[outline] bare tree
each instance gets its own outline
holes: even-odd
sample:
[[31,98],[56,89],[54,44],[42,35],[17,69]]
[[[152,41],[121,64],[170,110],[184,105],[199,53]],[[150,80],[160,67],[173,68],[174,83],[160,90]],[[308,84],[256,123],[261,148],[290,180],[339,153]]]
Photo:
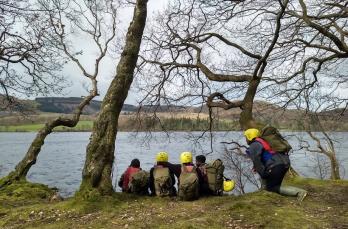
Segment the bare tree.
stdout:
[[[338,160],[336,156],[336,152],[335,145],[333,138],[321,127],[320,126],[321,130],[319,133],[321,137],[314,133],[311,129],[310,125],[306,125],[306,132],[310,138],[312,140],[315,142],[315,146],[307,141],[300,139],[300,147],[306,151],[307,152],[324,155],[329,159],[330,163],[330,179],[336,180],[340,179],[340,165]],[[314,117],[316,124],[316,125],[321,122],[317,115],[316,115],[311,114],[313,120]],[[321,168],[319,172],[321,177],[323,177],[323,173],[325,169]],[[317,163],[317,165],[322,167],[321,161]],[[318,156],[316,155],[316,156],[318,160]],[[313,126],[313,121],[312,124]]]
[[121,110],[133,80],[133,76],[137,61],[147,16],[147,0],[136,0],[134,4],[134,14],[126,35],[126,41],[122,52],[121,57],[116,69],[116,73],[103,100],[100,112],[94,124],[93,129],[87,149],[86,156],[86,160],[83,171],[82,178],[82,182],[79,193],[84,198],[89,198],[95,194],[108,195],[113,192],[112,180],[111,177],[114,160],[115,142],[117,132],[118,120]]
[[317,153],[318,154],[315,154],[313,161],[314,163],[312,167],[312,169],[319,179],[323,180],[328,178],[327,177],[329,176],[330,166],[327,162],[326,157],[322,155]]
[[219,107],[224,109],[241,108],[240,123],[242,128],[246,128],[252,118],[252,108],[255,95],[270,101],[281,104],[285,107],[293,100],[312,87],[320,85],[331,91],[338,89],[343,89],[347,81],[345,64],[347,57],[347,32],[345,28],[347,23],[347,3],[343,1],[264,1],[260,2],[250,1],[209,1],[191,0],[189,1],[178,1],[169,7],[167,11],[159,16],[157,22],[152,26],[153,30],[145,37],[148,43],[142,57],[143,61],[144,77],[149,74],[153,75],[153,79],[139,83],[139,91],[145,95],[144,101],[152,104],[169,103],[187,103],[196,104],[205,102],[209,107]]
[[[285,14],[288,19],[284,25],[284,29],[281,34],[278,44],[274,51],[274,58],[275,62],[274,73],[264,79],[270,83],[269,92],[266,96],[271,99],[275,99],[286,106],[294,100],[301,96],[313,87],[324,89],[330,94],[335,91],[340,90],[344,90],[348,82],[346,65],[347,65],[348,50],[347,39],[348,33],[347,29],[348,19],[347,2],[339,0],[325,1],[308,1],[298,0],[289,4]],[[347,98],[345,94],[341,94],[341,98]]]
[[[326,157],[330,162],[330,171],[331,169],[330,177],[335,180],[340,178],[340,167],[339,162],[336,156],[336,152],[335,141],[332,135],[326,130],[331,129],[336,129],[332,124],[340,125],[341,121],[340,110],[344,111],[347,104],[346,100],[332,95],[323,94],[317,89],[313,88],[308,90],[295,100],[292,100],[292,104],[296,106],[298,110],[302,110],[305,114],[301,117],[296,117],[297,121],[302,125],[304,130],[313,142],[313,144],[301,138],[297,137],[300,144],[300,150],[304,150],[309,153],[320,154]],[[319,162],[317,166],[322,166]],[[335,122],[330,122],[331,120]]]
[[[82,76],[89,80],[91,85],[89,92],[75,109],[73,115],[67,116],[60,116],[46,123],[44,127],[40,129],[23,159],[17,165],[14,171],[1,180],[0,187],[11,183],[16,180],[24,179],[32,165],[36,163],[37,157],[46,138],[53,130],[57,126],[75,127],[79,120],[84,109],[94,97],[98,95],[97,82],[97,78],[100,74],[100,70],[101,62],[105,57],[110,46],[116,36],[116,9],[110,0],[98,1],[62,1],[46,0],[41,2],[43,10],[48,13],[48,20],[52,29],[51,34],[47,34],[47,40],[50,41],[55,48],[62,51],[66,55],[68,59],[80,69]],[[68,30],[76,29],[84,34],[85,38],[89,37],[94,43],[98,51],[95,57],[94,68],[91,72],[88,66],[84,66],[79,59],[74,49],[69,44],[73,34]],[[72,23],[73,28],[68,29],[66,24]]]
[[[145,96],[151,101],[156,96],[159,103],[172,96],[172,101],[187,100],[188,97],[204,101],[210,107],[220,107],[224,109],[238,108],[242,110],[239,121],[242,128],[246,128],[252,119],[252,111],[254,98],[266,68],[270,55],[276,44],[281,30],[281,23],[288,1],[273,1],[258,3],[225,2],[221,1],[215,4],[211,4],[206,1],[179,1],[158,18],[158,27],[154,26],[154,31],[146,37],[150,47],[144,52],[143,61],[151,65],[145,71],[156,76],[155,80],[149,81],[146,87]],[[180,90],[174,89],[175,93],[171,93],[168,89],[178,85]],[[236,100],[227,99],[226,95],[234,96]],[[155,72],[163,72],[160,76]],[[219,88],[217,93],[214,88]]]
[[298,0],[289,6],[285,14],[291,18],[285,26],[286,28],[282,34],[286,37],[279,42],[279,46],[274,50],[279,54],[277,58],[279,63],[283,62],[288,64],[289,68],[282,71],[277,67],[274,72],[283,73],[283,77],[272,77],[265,79],[270,82],[275,82],[275,87],[270,86],[273,99],[276,96],[278,100],[282,100],[284,106],[292,106],[305,113],[304,117],[299,117],[301,125],[307,133],[311,140],[315,142],[316,147],[306,141],[300,140],[302,148],[309,152],[323,155],[330,160],[331,179],[340,179],[339,163],[336,157],[335,142],[332,136],[328,131],[338,129],[337,123],[342,125],[341,117],[346,111],[348,98],[346,93],[344,93],[348,81],[347,68],[348,48],[347,43],[348,33],[347,29],[348,19],[347,2],[339,0],[331,1],[308,1]]
[[64,82],[64,77],[59,74],[63,64],[62,56],[57,54],[55,49],[47,38],[51,26],[49,21],[45,20],[45,12],[39,9],[36,1],[14,0],[0,0],[0,95],[4,95],[6,99],[0,104],[0,109],[5,110],[15,103],[18,104],[14,97],[20,95],[31,96],[41,94],[46,94],[52,92],[59,93],[66,84]]

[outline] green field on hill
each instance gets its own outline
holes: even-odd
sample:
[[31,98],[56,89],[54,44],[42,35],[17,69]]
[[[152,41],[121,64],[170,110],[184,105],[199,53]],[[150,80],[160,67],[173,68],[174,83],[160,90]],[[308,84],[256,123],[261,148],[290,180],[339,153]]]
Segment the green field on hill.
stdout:
[[[41,129],[45,124],[25,124],[21,125],[14,125],[4,126],[6,125],[0,126],[0,132],[35,132]],[[72,128],[60,126],[55,128],[54,131],[89,131],[92,129],[93,125],[93,121],[80,121],[77,125],[76,127]]]

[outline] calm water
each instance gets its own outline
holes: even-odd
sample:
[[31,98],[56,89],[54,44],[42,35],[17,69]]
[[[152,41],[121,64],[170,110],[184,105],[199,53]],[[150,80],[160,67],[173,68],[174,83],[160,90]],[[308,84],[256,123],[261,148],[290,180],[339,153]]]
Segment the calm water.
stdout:
[[[43,183],[48,185],[57,187],[63,196],[68,196],[73,194],[79,186],[81,179],[81,174],[85,157],[85,152],[90,134],[86,132],[74,133],[67,133],[53,133],[47,138],[36,163],[29,172],[28,177],[30,181]],[[211,152],[211,143],[208,136],[200,137],[203,134],[199,132],[188,133],[180,132],[172,133],[168,136],[163,133],[152,133],[151,135],[144,133],[137,134],[125,132],[120,132],[117,136],[115,157],[116,163],[113,174],[114,174],[114,183],[129,164],[131,159],[136,158],[140,159],[142,168],[148,170],[153,166],[154,162],[155,154],[160,151],[168,151],[171,163],[179,163],[179,156],[181,151],[191,151],[196,154],[207,153]],[[5,175],[14,168],[16,164],[24,155],[28,147],[35,136],[35,133],[0,133],[0,177]],[[310,177],[317,177],[312,168],[315,165],[315,159],[311,154],[300,151],[295,151],[291,157],[293,165],[301,174]],[[242,132],[218,132],[213,134],[213,153],[209,154],[208,159],[220,157],[224,151],[224,145],[220,142],[235,140],[242,140]],[[348,177],[344,170],[348,170],[348,132],[333,133],[337,142],[336,146],[339,160],[341,161],[341,173],[347,179]],[[304,134],[300,133],[285,133],[285,135],[293,135],[288,137],[295,148],[296,147],[294,135],[300,136]]]

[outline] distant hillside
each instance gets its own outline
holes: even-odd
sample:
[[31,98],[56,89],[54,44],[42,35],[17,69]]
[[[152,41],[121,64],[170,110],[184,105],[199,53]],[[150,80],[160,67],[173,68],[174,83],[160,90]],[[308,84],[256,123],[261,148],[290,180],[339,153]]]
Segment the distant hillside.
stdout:
[[[84,98],[72,97],[42,97],[40,98],[36,98],[35,101],[38,104],[37,109],[42,112],[63,113],[68,114],[73,113],[74,110],[82,100]],[[102,101],[92,100],[88,106],[87,105],[83,111],[83,114],[89,114],[89,115],[98,113],[99,112],[101,105]],[[136,110],[137,109],[134,105],[124,104],[123,109],[121,110],[131,112]]]
[[[141,117],[145,120],[142,124],[149,126],[157,126],[153,123],[160,121],[153,117],[154,111],[163,122],[167,119],[172,123],[169,126],[179,120],[181,126],[189,119],[193,120],[200,119],[208,120],[209,108],[205,105],[199,107],[170,105],[153,106],[145,105],[141,107],[127,104],[124,104],[122,111],[129,120],[128,126],[132,126],[137,120],[135,113],[140,110]],[[72,114],[75,108],[81,102],[83,98],[73,97],[41,97],[34,100],[23,100],[15,99],[18,104],[13,111],[24,111],[28,114],[38,114],[39,118],[34,118],[34,120],[39,119],[41,124],[43,120],[51,118],[50,114],[54,115],[65,114]],[[254,116],[256,120],[284,129],[299,130],[303,130],[303,120],[300,120],[306,115],[304,110],[285,109],[277,105],[261,101],[255,101],[254,108]],[[344,109],[336,109],[329,111],[322,112],[318,115],[325,130],[345,131],[348,130],[348,112]],[[221,108],[212,108],[214,120],[218,123],[223,122],[231,122],[234,127],[227,127],[233,129],[239,128],[238,121],[242,109],[235,109],[225,110]],[[99,112],[101,105],[101,101],[94,100],[84,109],[83,114],[87,116],[83,120],[94,120],[94,116]],[[15,123],[7,119],[13,116],[8,110],[0,110],[0,116],[3,117],[0,123],[6,124]],[[43,117],[40,113],[43,113],[47,116]],[[319,126],[312,130],[319,130]]]
[[[253,112],[254,118],[262,122],[278,127],[286,129],[299,130],[303,130],[304,128],[301,121],[304,116],[306,115],[306,111],[302,110],[292,109],[285,109],[277,105],[269,103],[262,101],[255,101]],[[335,130],[339,131],[348,130],[348,113],[347,109],[340,108],[332,110],[318,113],[318,117],[322,122],[324,129],[329,130]],[[225,119],[238,120],[240,115],[241,111],[240,109],[235,109],[225,110],[221,108],[214,108],[213,111],[214,115],[221,119]],[[200,109],[204,113],[208,113],[208,109],[205,105],[203,108],[196,108],[195,110],[197,113]],[[318,130],[316,127],[312,130]]]
[[[42,97],[34,99],[37,106],[37,110],[42,112],[61,113],[70,114],[68,113],[73,113],[75,107],[81,102],[83,98],[75,97]],[[141,111],[146,112],[185,112],[192,107],[170,105],[154,106],[145,105],[141,107]],[[100,109],[102,101],[92,100],[88,106],[84,109],[83,114],[96,114]],[[132,112],[137,111],[139,107],[132,105],[128,104],[124,104],[122,111],[127,112]]]
[[32,100],[22,100],[15,97],[10,96],[8,97],[4,95],[0,94],[0,116],[7,115],[9,114],[13,111],[18,112],[22,112],[27,114],[29,113],[33,113],[37,111],[37,104]]

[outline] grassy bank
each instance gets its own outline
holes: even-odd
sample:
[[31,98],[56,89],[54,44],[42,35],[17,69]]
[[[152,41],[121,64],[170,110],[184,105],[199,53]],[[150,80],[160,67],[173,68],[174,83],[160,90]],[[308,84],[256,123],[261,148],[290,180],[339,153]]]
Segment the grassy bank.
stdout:
[[[33,187],[24,186],[21,191],[15,191],[20,185],[10,191],[0,190],[0,228],[297,228],[348,228],[348,181],[321,181],[309,179],[297,179],[287,183],[308,189],[310,193],[303,203],[298,203],[295,199],[263,191],[240,196],[230,196],[203,198],[192,202],[181,202],[175,199],[142,197],[117,193],[113,196],[103,199],[86,202],[70,199],[56,203],[47,201],[44,194],[38,195],[30,191]],[[23,190],[33,195],[29,202],[23,201],[28,195],[23,198]]]

